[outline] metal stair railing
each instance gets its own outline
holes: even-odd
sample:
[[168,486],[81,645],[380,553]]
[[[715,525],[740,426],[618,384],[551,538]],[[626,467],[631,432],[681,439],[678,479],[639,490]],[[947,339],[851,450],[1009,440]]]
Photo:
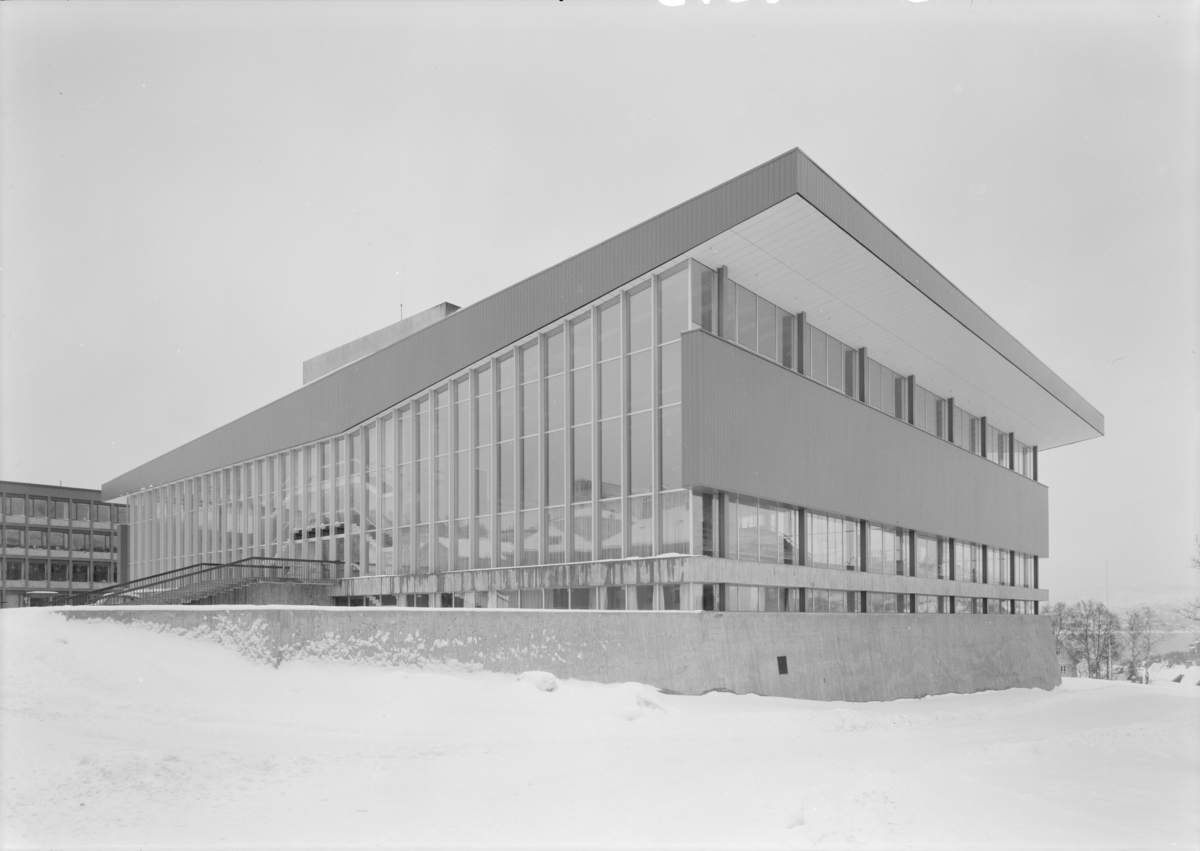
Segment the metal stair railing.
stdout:
[[251,557],[228,563],[201,563],[57,599],[50,606],[106,604],[166,604],[193,600],[263,581],[335,584],[341,563],[318,560],[262,557]]

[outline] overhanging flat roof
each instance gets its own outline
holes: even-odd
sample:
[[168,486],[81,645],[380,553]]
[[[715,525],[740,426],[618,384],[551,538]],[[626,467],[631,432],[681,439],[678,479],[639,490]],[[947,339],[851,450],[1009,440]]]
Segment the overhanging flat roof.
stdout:
[[792,312],[807,311],[811,323],[851,345],[867,347],[870,355],[898,372],[916,374],[919,383],[1043,449],[1103,435],[1104,416],[878,220],[797,148],[748,172],[403,339],[103,484],[103,498],[110,499],[339,433],[623,285],[681,257],[692,256],[708,265],[727,265],[733,279]]

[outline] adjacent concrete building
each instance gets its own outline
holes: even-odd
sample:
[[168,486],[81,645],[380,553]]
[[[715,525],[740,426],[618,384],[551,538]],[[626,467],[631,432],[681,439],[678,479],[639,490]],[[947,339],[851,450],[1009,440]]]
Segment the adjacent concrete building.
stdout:
[[0,543],[2,547],[3,574],[0,578],[0,605],[7,607],[43,604],[69,595],[108,587],[127,578],[128,537],[127,506],[102,501],[98,490],[4,481],[0,481]]
[[104,484],[104,498],[129,497],[133,576],[254,556],[325,559],[341,602],[425,607],[679,609],[749,612],[1033,615],[1048,593],[1040,587],[1038,559],[1049,554],[1047,490],[1037,479],[1038,453],[1103,434],[1102,415],[799,151],[794,150],[461,311],[444,304],[434,320],[392,338],[382,333],[306,365],[303,388]]

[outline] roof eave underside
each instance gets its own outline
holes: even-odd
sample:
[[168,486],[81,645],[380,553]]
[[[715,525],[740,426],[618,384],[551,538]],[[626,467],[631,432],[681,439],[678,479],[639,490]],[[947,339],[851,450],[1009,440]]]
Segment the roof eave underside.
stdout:
[[569,259],[463,309],[438,322],[103,484],[103,499],[110,499],[337,434],[439,381],[461,367],[481,359],[758,214],[798,193],[859,243],[1063,403],[1099,435],[1103,433],[1103,416],[896,236],[797,148]]

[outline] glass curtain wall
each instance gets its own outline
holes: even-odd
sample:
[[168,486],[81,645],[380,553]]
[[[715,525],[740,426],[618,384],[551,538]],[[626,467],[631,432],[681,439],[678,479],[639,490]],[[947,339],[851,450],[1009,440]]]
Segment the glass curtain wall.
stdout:
[[[133,495],[135,577],[202,561],[222,562],[257,554],[326,559],[338,563],[337,575],[412,573],[691,553],[703,502],[682,487],[681,332],[702,328],[750,350],[821,382],[884,412],[1032,478],[1033,449],[892,370],[693,260],[636,281],[407,400],[347,433]],[[938,578],[982,576],[981,548],[917,533],[871,525],[864,555],[859,520],[808,511],[732,494],[724,501],[724,549],[728,557],[849,569],[900,572]],[[30,512],[69,512],[69,507],[30,500]]]
[[[692,494],[682,487],[681,333],[715,320],[715,272],[687,260],[662,274],[636,281],[457,374],[343,434],[132,495],[136,543],[135,577],[202,561],[225,562],[256,554],[335,561],[335,575],[369,575],[559,563],[692,552]],[[742,310],[748,319],[753,304],[754,349],[790,365],[794,358],[794,318],[746,291]]]

